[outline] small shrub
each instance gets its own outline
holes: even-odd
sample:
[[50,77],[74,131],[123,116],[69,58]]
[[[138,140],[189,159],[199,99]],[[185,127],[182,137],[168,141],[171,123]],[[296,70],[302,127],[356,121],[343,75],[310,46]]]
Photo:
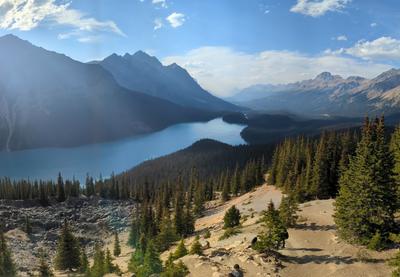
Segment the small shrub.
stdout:
[[392,272],[392,277],[400,277],[400,251],[398,251],[394,257],[389,260],[388,264],[393,267],[394,267],[394,270]]
[[211,237],[211,233],[209,229],[207,229],[204,235],[204,239],[207,239]]
[[400,234],[398,234],[390,233],[389,236],[389,240],[393,242],[398,244],[399,242],[400,244]]
[[377,231],[373,237],[372,237],[367,246],[368,249],[378,251],[382,250],[385,246],[385,244],[380,233],[378,232]]
[[223,240],[235,235],[239,234],[240,233],[242,232],[238,229],[240,228],[227,228],[223,234],[223,235],[219,237],[219,240]]

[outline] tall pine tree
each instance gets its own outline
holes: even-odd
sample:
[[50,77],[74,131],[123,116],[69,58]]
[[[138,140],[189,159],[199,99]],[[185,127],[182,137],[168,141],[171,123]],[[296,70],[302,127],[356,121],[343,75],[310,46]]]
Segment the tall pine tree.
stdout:
[[394,213],[396,209],[396,188],[393,176],[393,161],[391,153],[385,140],[384,127],[384,118],[371,123],[367,117],[362,132],[362,137],[357,147],[355,156],[350,159],[348,168],[342,175],[340,179],[340,188],[339,195],[336,200],[334,218],[338,228],[338,232],[341,237],[348,241],[364,244],[368,244],[372,237],[379,233],[384,240],[394,228]]

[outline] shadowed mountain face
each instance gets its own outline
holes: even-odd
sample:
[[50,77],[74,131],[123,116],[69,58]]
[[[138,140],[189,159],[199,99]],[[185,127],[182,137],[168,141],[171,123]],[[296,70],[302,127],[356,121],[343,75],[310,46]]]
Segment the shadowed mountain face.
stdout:
[[142,92],[157,97],[168,100],[172,102],[183,106],[218,111],[228,111],[239,110],[237,107],[214,96],[202,88],[189,74],[186,70],[174,63],[164,67],[157,58],[151,56],[141,51],[139,51],[132,55],[128,54],[121,56],[114,54],[97,63],[109,71],[120,85],[128,89]]
[[254,109],[266,111],[282,111],[312,115],[328,114],[346,116],[362,116],[367,113],[374,114],[378,114],[382,113],[389,114],[398,112],[400,107],[400,70],[392,69],[381,74],[373,79],[367,79],[355,76],[349,77],[345,79],[337,75],[333,75],[328,72],[323,72],[314,79],[304,81],[285,85],[274,86],[268,85],[259,85],[252,87],[246,89],[230,99],[240,104]]
[[60,54],[37,47],[12,35],[8,35],[0,38],[0,149],[11,150],[29,148],[59,146],[71,146],[115,139],[131,135],[153,131],[179,122],[210,119],[213,115],[194,109],[188,109],[158,98],[152,97],[142,93],[130,91],[122,87],[116,82],[111,74],[99,65],[80,63]]

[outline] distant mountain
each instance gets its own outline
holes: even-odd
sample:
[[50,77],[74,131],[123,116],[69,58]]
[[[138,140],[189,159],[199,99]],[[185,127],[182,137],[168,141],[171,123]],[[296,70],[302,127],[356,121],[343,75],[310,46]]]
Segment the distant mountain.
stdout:
[[[400,70],[396,69],[392,69],[381,74],[373,79],[367,79],[356,76],[346,78],[326,72],[319,74],[316,78],[286,85],[275,86],[258,86],[257,97],[253,97],[254,92],[247,94],[252,95],[246,100],[236,102],[253,109],[265,111],[282,111],[312,115],[319,115],[323,114],[347,116],[362,116],[367,113],[374,114],[378,114],[382,113],[389,114],[398,112],[400,107]],[[251,90],[250,88],[241,93]]]
[[121,87],[109,72],[99,65],[93,64],[85,64],[71,59],[66,56],[37,47],[11,34],[0,38],[0,150],[11,150],[40,147],[63,146],[70,146],[110,140],[136,134],[150,132],[179,122],[210,119],[214,115],[194,109],[185,108],[167,101]]
[[132,55],[128,54],[121,56],[114,54],[97,63],[110,72],[121,86],[131,90],[140,91],[147,94],[164,99],[183,106],[218,111],[229,111],[238,110],[238,107],[214,96],[202,88],[189,74],[186,70],[174,63],[167,66],[162,65],[160,61],[155,57],[150,56],[142,51],[139,51]]

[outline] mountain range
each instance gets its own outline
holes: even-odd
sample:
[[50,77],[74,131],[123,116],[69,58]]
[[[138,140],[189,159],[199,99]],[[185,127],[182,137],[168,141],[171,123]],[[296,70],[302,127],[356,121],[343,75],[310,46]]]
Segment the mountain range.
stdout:
[[139,51],[132,55],[128,54],[121,56],[113,54],[101,61],[97,62],[92,62],[99,64],[113,75],[116,81],[122,86],[130,90],[139,91],[157,97],[164,99],[183,106],[192,107],[201,109],[219,111],[224,110],[229,111],[238,110],[238,107],[216,97],[202,88],[190,75],[187,71],[175,63],[165,66],[156,58],[147,54],[142,51]]
[[[185,106],[121,86],[107,70],[102,65],[81,63],[61,54],[55,53],[36,46],[13,35],[7,35],[0,38],[0,150],[16,150],[29,148],[63,146],[71,146],[106,141],[154,131],[176,123],[211,119],[217,115],[216,108],[212,110],[200,110],[189,105]],[[204,99],[219,100],[204,91],[198,91],[205,94]],[[182,69],[172,66],[167,69],[179,73]],[[220,100],[221,106],[234,107]],[[190,78],[184,71],[181,75]],[[190,99],[188,90],[186,99]],[[146,79],[143,83],[151,84]]]
[[391,69],[372,79],[367,79],[362,77],[354,76],[346,78],[326,72],[321,73],[313,79],[284,85],[257,85],[245,89],[229,99],[235,103],[257,110],[272,112],[285,112],[301,114],[314,115],[362,116],[366,114],[391,114],[399,111],[400,105],[400,69]]

